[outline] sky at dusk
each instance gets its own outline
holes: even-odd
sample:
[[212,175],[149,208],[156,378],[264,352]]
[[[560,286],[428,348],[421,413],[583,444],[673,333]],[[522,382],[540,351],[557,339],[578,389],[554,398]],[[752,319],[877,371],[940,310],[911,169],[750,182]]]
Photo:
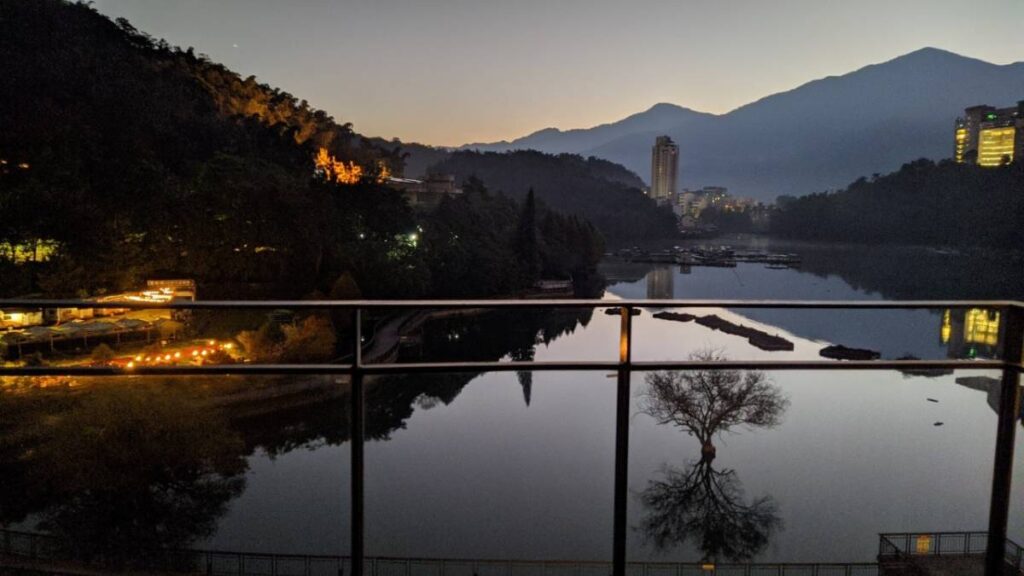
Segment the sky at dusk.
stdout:
[[759,98],[828,75],[838,75],[930,45],[999,64],[1024,60],[1024,0],[644,0],[149,0],[96,0],[95,6],[110,17],[126,17],[138,28],[181,47],[189,46],[236,71],[282,89],[354,126],[359,133],[438,145],[455,145],[515,138],[545,127],[578,128],[614,121],[662,101],[701,110],[720,114]]

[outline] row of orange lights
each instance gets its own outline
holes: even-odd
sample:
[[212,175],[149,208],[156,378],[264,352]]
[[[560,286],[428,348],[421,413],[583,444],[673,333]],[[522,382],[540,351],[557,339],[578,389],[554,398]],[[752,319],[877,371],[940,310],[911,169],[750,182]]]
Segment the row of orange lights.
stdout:
[[[139,364],[148,364],[153,365],[180,361],[183,356],[183,351],[177,351],[173,353],[150,355],[137,355],[125,365],[128,368],[132,368]],[[210,340],[207,347],[194,348],[190,352],[186,349],[186,360],[190,357],[201,362],[204,358],[217,351],[228,351],[234,348],[231,342],[218,345],[215,340]]]

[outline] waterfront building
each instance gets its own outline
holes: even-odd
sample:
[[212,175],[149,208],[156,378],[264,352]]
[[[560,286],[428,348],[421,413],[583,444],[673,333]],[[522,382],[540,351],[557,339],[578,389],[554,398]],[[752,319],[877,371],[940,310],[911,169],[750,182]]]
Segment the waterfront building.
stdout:
[[0,329],[16,329],[39,325],[43,324],[43,311],[39,309],[9,308],[11,309],[0,309]]
[[669,136],[658,136],[652,150],[651,192],[650,196],[660,203],[665,203],[670,201],[676,193],[678,180],[678,166],[679,154],[678,147]]
[[753,199],[732,197],[728,193],[727,188],[719,186],[707,186],[696,190],[684,190],[672,196],[673,211],[680,217],[689,216],[696,219],[700,217],[701,212],[709,208],[738,209],[744,209],[756,203]]
[[964,110],[964,115],[956,119],[954,135],[954,160],[959,163],[973,163],[989,167],[1002,165],[1024,157],[1024,99],[1015,106],[1000,109],[987,105],[972,106]]

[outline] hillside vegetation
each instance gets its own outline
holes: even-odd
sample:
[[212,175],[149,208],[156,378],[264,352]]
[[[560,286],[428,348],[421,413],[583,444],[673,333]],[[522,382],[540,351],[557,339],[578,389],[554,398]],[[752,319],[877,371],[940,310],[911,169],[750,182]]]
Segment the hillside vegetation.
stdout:
[[505,153],[458,151],[431,167],[432,171],[455,174],[462,178],[477,177],[491,188],[519,198],[529,189],[535,189],[538,199],[556,211],[579,214],[592,222],[610,242],[622,243],[634,240],[671,238],[677,233],[676,219],[669,208],[659,207],[641,191],[642,183],[636,175],[616,164],[596,158],[585,158],[570,154],[553,155],[534,151],[518,151]]
[[859,179],[840,192],[814,194],[798,198],[780,197],[771,220],[772,233],[780,236],[801,239],[869,243],[896,243],[941,246],[985,246],[1020,249],[1024,241],[1024,161],[1000,168],[988,168],[945,161],[938,163],[922,159],[904,165],[900,170],[887,175]]
[[[451,240],[431,233],[470,206],[456,202],[432,215],[414,214],[400,194],[384,186],[385,174],[403,171],[399,147],[365,138],[344,123],[281,90],[242,77],[189,48],[184,50],[150,37],[122,19],[113,22],[86,4],[55,0],[0,0],[0,169],[0,294],[85,295],[136,287],[150,274],[165,272],[197,278],[205,295],[300,295],[330,292],[339,278],[349,275],[365,296],[445,295],[436,277],[451,270],[435,269],[452,249]],[[504,262],[508,275],[501,291],[508,294],[529,286],[539,273],[568,277],[596,263],[552,256],[568,242],[577,253],[591,255],[603,241],[588,223],[550,216],[541,205],[532,212],[539,236],[533,248],[546,267],[521,273],[516,262]],[[475,204],[475,216],[524,212],[516,202]],[[466,227],[458,241],[471,244],[502,231]],[[345,179],[314,169],[317,156],[348,172]],[[514,249],[515,217],[499,241]],[[467,282],[459,285],[470,293],[494,289]],[[471,192],[485,196],[486,188],[478,183]],[[500,259],[507,251],[488,255]]]

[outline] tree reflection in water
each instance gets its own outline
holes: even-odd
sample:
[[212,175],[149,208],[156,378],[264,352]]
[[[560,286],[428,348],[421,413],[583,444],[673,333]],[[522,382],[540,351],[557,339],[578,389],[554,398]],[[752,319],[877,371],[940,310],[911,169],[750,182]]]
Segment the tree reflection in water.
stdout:
[[38,528],[54,535],[77,555],[91,556],[113,564],[129,564],[137,550],[184,547],[211,533],[228,502],[244,490],[244,444],[218,414],[191,396],[162,385],[133,384],[89,392],[78,405],[55,419],[42,433],[44,439],[32,453],[28,484],[44,492],[47,504],[38,515]]
[[[695,370],[651,373],[646,378],[647,389],[641,401],[641,411],[655,419],[657,423],[677,426],[698,439],[701,445],[701,457],[681,469],[665,464],[662,479],[649,481],[639,498],[648,511],[639,528],[647,540],[658,549],[667,549],[693,540],[707,560],[748,560],[763,550],[770,540],[772,533],[782,527],[776,504],[770,496],[761,496],[748,503],[735,471],[730,469],[716,470],[712,464],[716,456],[715,437],[735,427],[768,428],[778,425],[789,402],[762,372],[731,370]],[[726,360],[718,352],[704,351],[690,357],[696,360]]]

